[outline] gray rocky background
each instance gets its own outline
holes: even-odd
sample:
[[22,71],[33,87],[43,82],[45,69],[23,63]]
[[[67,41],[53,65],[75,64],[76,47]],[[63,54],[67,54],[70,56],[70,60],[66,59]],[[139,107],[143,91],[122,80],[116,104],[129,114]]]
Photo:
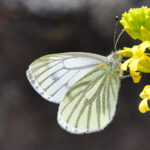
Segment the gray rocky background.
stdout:
[[[25,72],[31,62],[41,56],[48,54],[61,52],[76,51],[92,52],[103,55],[107,55],[113,50],[113,37],[115,22],[115,16],[118,15],[120,17],[123,12],[128,10],[131,7],[139,7],[143,5],[150,5],[148,1],[127,0],[121,1],[123,0],[0,0],[0,150],[111,150],[149,150],[150,146],[149,142],[150,136],[150,113],[144,114],[139,113],[138,109],[138,105],[140,101],[139,94],[145,84],[149,83],[149,76],[145,75],[140,84],[133,84],[132,80],[129,78],[123,80],[119,95],[116,115],[113,121],[104,131],[94,134],[78,136],[69,134],[60,128],[57,123],[56,118],[58,106],[45,100],[36,93],[32,88],[26,78]],[[140,41],[134,41],[125,33],[121,38],[118,44],[118,48],[121,48],[125,46],[131,46]],[[117,33],[119,33],[122,27],[119,24]]]

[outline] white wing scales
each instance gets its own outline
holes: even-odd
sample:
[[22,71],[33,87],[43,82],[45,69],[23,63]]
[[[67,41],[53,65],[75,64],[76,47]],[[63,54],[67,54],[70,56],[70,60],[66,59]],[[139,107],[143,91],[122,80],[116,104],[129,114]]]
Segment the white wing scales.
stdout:
[[33,62],[29,67],[27,71],[27,75],[28,79],[33,87],[41,96],[47,100],[52,102],[59,103],[61,102],[68,91],[72,86],[75,82],[76,82],[86,74],[98,65],[105,61],[106,63],[107,59],[107,58],[102,56],[90,53],[74,52],[69,52],[71,53],[66,53],[47,55],[42,57]]
[[62,128],[63,128],[69,132],[76,134],[89,133],[99,131],[101,130],[109,124],[113,118],[116,108],[118,91],[119,89],[120,81],[119,77],[120,73],[114,69],[111,73],[110,71],[110,67],[107,63],[107,65],[99,67],[97,67],[90,72],[73,85],[66,95],[63,101],[61,102],[58,113],[58,122]]

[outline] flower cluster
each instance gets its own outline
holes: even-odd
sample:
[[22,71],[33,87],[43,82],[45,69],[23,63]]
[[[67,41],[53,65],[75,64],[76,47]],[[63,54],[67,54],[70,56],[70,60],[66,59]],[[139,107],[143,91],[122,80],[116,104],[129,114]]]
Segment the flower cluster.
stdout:
[[150,10],[149,8],[145,6],[146,7],[142,6],[144,7],[133,9],[131,8],[128,13],[126,11],[122,16],[122,18],[120,22],[123,26],[126,32],[134,39],[138,39],[142,41],[145,41],[150,40]]
[[[141,72],[144,73],[150,73],[150,8],[146,7],[143,7],[134,9],[130,9],[128,13],[126,11],[122,16],[122,18],[120,22],[123,26],[125,31],[134,39],[138,39],[142,41],[142,43],[138,45],[133,46],[132,48],[124,47],[123,50],[118,51],[117,53],[122,55],[124,57],[129,57],[129,59],[128,59],[122,64],[121,69],[125,71],[129,68],[130,72],[131,77],[132,76],[134,83],[138,83],[140,80],[142,76],[141,77]],[[148,106],[148,100],[150,100],[150,85],[147,85],[141,93],[140,92],[140,97],[143,99],[139,105],[139,109],[141,113],[146,113],[144,112],[150,111],[150,109]]]
[[148,106],[148,100],[150,100],[150,85],[146,85],[148,86],[145,86],[144,90],[141,92],[140,97],[143,99],[140,104],[139,107],[140,112],[145,113],[146,111],[150,111],[150,108]]

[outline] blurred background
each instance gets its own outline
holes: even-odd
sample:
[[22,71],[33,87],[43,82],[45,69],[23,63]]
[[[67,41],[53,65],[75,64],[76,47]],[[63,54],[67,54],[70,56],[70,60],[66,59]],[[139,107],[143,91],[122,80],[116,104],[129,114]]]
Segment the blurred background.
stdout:
[[[102,131],[97,133],[86,135],[72,135],[61,129],[56,120],[58,105],[48,102],[35,92],[27,80],[25,73],[30,63],[39,57],[47,54],[63,52],[76,51],[91,52],[107,56],[113,49],[113,37],[115,26],[115,15],[121,17],[121,14],[133,7],[140,7],[144,5],[150,6],[150,2],[145,0],[140,1],[132,0],[51,0],[0,0],[0,86],[0,150],[84,150],[140,150],[149,150],[150,148],[149,142],[150,136],[150,113],[142,114],[138,111],[138,106],[140,101],[139,94],[145,84],[149,84],[149,77],[145,75],[140,84],[133,84],[132,79],[128,78],[123,80],[120,91],[119,96],[116,115],[112,123]],[[131,46],[140,42],[138,41],[133,41],[125,32],[120,39],[117,48],[120,49],[125,46]],[[122,28],[119,24],[117,34],[119,34]]]

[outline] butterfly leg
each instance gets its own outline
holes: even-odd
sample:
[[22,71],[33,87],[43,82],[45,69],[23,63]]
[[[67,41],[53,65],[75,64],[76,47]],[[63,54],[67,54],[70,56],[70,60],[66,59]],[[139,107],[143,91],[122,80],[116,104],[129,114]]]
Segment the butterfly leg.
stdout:
[[121,74],[120,79],[124,79],[132,76],[130,75],[122,75]]

